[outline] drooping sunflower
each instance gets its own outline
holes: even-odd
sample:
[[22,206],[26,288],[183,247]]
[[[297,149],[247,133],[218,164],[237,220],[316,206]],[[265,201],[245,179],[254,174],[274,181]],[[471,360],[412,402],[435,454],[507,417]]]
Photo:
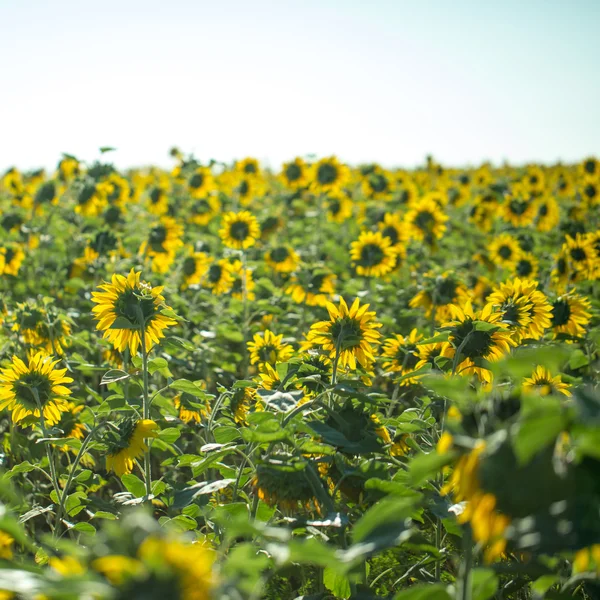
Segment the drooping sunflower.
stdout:
[[92,217],[100,215],[106,206],[107,200],[108,189],[106,185],[102,183],[97,183],[90,180],[82,186],[77,194],[76,199],[77,203],[74,210],[78,214],[88,217]]
[[147,210],[152,214],[159,216],[167,214],[169,210],[169,200],[168,191],[165,187],[155,186],[150,191],[148,195]]
[[329,193],[326,195],[324,204],[328,222],[342,223],[351,218],[353,213],[353,203],[346,193],[338,191]]
[[520,246],[517,240],[509,234],[505,233],[497,236],[488,244],[488,249],[490,257],[490,260],[502,267],[513,269],[516,263],[519,259],[522,253]]
[[480,464],[486,449],[486,443],[481,439],[470,452],[461,456],[454,468],[448,482],[442,489],[443,496],[452,491],[455,503],[466,502],[465,509],[457,518],[460,523],[470,523],[475,541],[486,547],[484,554],[485,561],[489,563],[499,558],[504,554],[506,547],[506,540],[505,533],[511,521],[510,517],[497,510],[497,499],[495,495],[482,489],[478,475]]
[[281,172],[279,178],[285,186],[293,190],[301,189],[308,186],[309,169],[305,162],[302,158],[298,157],[292,161],[284,164]]
[[68,410],[71,390],[63,384],[73,383],[73,378],[65,376],[66,369],[55,369],[59,361],[53,359],[44,353],[39,352],[29,356],[27,365],[19,357],[13,356],[11,365],[0,370],[0,410],[7,409],[11,412],[12,422],[17,423],[31,416],[39,419],[42,411],[45,422],[50,425],[54,425],[60,421],[61,413]]
[[560,220],[560,215],[558,203],[552,196],[544,196],[539,199],[537,203],[537,207],[536,228],[542,232],[548,232],[554,229],[558,224]]
[[396,266],[398,252],[388,237],[384,237],[381,232],[377,232],[363,231],[359,236],[358,240],[351,243],[350,250],[350,256],[353,262],[357,274],[366,277],[381,277],[391,272]]
[[547,368],[541,365],[535,367],[531,377],[523,379],[522,389],[526,392],[536,392],[543,396],[559,393],[569,397],[573,394],[569,391],[570,385],[563,383],[560,375],[553,376]]
[[13,333],[17,331],[21,342],[38,351],[42,350],[50,355],[63,356],[64,348],[69,345],[71,333],[71,326],[66,320],[49,314],[47,310],[26,304],[19,304],[15,313],[15,322],[12,328]]
[[308,306],[325,306],[335,292],[335,276],[326,270],[319,268],[308,268],[302,270],[292,277],[290,284],[286,289],[285,293],[291,295],[292,299],[298,304],[305,304]]
[[[141,272],[136,272],[132,269],[127,277],[119,274],[114,274],[110,283],[101,284],[98,291],[92,293],[92,301],[97,305],[92,308],[94,319],[98,320],[97,329],[104,332],[103,336],[120,352],[128,348],[134,357],[141,343],[141,331],[143,328],[146,351],[148,351],[164,337],[164,331],[169,327],[176,324],[175,320],[161,313],[161,311],[170,309],[164,302],[164,298],[161,294],[163,287],[153,287],[149,284],[140,280]],[[123,327],[119,326],[122,321]]]
[[350,169],[339,161],[334,155],[330,157],[321,159],[311,168],[311,181],[310,186],[313,191],[317,193],[328,193],[342,190],[350,179]]
[[222,259],[211,263],[205,276],[202,280],[202,285],[211,290],[213,295],[219,295],[228,293],[233,287],[234,280],[231,263],[226,259]]
[[[417,329],[413,328],[408,336],[397,334],[390,338],[385,339],[382,346],[383,368],[386,372],[398,373],[400,375],[405,375],[414,371],[419,360],[418,351],[418,342],[424,338],[423,334],[419,333]],[[401,385],[409,385],[418,382],[418,378],[409,378],[402,381]]]
[[514,266],[514,273],[517,277],[525,279],[536,279],[539,269],[539,263],[535,256],[529,252],[522,252]]
[[173,399],[174,405],[178,412],[179,419],[186,424],[195,423],[201,423],[203,419],[206,419],[210,413],[210,406],[207,401],[202,402],[197,398],[187,393],[184,392],[179,394]]
[[221,204],[217,196],[212,195],[194,201],[190,206],[190,219],[193,223],[204,226],[208,224],[214,218],[219,214],[221,208]]
[[545,295],[538,288],[538,282],[534,280],[516,278],[503,283],[499,284],[488,298],[488,306],[494,308],[501,316],[502,322],[507,325],[516,343],[524,339],[539,339],[543,336],[545,329],[550,328],[551,322],[552,308]]
[[[240,425],[247,425],[247,421],[246,418],[252,404],[254,404],[256,397],[256,387],[240,387],[233,389],[230,399],[230,408],[234,422]],[[271,366],[268,364],[267,368]]]
[[569,292],[558,297],[552,304],[552,309],[551,326],[555,337],[561,333],[570,335],[574,337],[580,337],[585,334],[586,328],[591,319],[591,303],[587,298],[580,296],[573,292]]
[[363,177],[361,187],[363,195],[369,199],[389,201],[395,192],[395,180],[391,173],[383,169],[380,166],[376,165],[371,171]]
[[404,247],[408,242],[410,237],[410,233],[400,215],[396,213],[385,213],[382,221],[378,223],[379,230],[383,236],[389,238],[393,247]]
[[410,300],[409,305],[412,308],[420,307],[425,309],[425,315],[428,319],[433,315],[436,321],[440,322],[450,319],[450,307],[454,304],[462,305],[469,297],[468,289],[453,272],[447,271],[439,275],[427,273],[423,276],[423,280],[420,291]]
[[[492,362],[498,361],[516,345],[512,338],[511,334],[501,321],[502,317],[500,313],[494,312],[491,304],[486,305],[481,311],[474,312],[470,299],[462,307],[455,305],[450,308],[453,320],[442,324],[442,328],[449,331],[449,341],[444,343],[441,355],[453,360],[455,367],[454,371],[458,374],[465,375],[476,375],[482,381],[488,383],[492,382],[492,373],[475,361],[482,359]],[[489,324],[484,328],[478,328],[477,321]]]
[[181,288],[185,289],[192,285],[196,285],[200,283],[203,277],[207,274],[211,260],[209,256],[203,252],[196,252],[193,247],[190,247],[188,255],[184,259],[182,265],[183,282]]
[[248,211],[242,211],[238,213],[230,212],[224,214],[222,218],[222,227],[218,232],[225,246],[239,250],[246,249],[254,245],[260,236],[260,227],[256,218]]
[[294,249],[287,245],[283,245],[270,249],[265,254],[265,261],[273,270],[279,273],[290,273],[296,270],[300,264],[300,257],[294,250]]
[[255,300],[255,295],[254,291],[255,287],[255,283],[253,279],[253,272],[251,268],[246,267],[245,268],[241,260],[234,260],[231,264],[231,273],[234,278],[233,284],[231,290],[232,297],[243,302],[245,292],[246,300],[251,301]]
[[266,363],[273,366],[279,363],[288,361],[293,355],[293,347],[289,344],[283,343],[283,334],[276,335],[271,330],[266,330],[261,333],[256,333],[253,337],[253,341],[247,342],[248,350],[250,354],[250,364],[259,364],[259,368]]
[[206,167],[197,167],[187,181],[187,185],[188,191],[191,197],[196,199],[205,198],[214,191],[216,190],[216,185],[213,177],[210,168]]
[[410,233],[410,237],[414,239],[423,241],[431,246],[434,245],[435,241],[443,236],[447,228],[446,223],[448,217],[432,199],[421,199],[406,213],[405,218],[406,227]]
[[25,253],[22,247],[17,244],[12,244],[4,247],[0,247],[0,275],[9,275],[15,277],[17,277],[22,264],[25,258]]
[[144,439],[157,437],[159,426],[154,421],[147,419],[126,418],[118,424],[118,432],[110,429],[105,433],[104,440],[108,447],[108,452],[106,456],[106,471],[112,471],[119,477],[132,472],[135,460],[141,457],[149,449]]
[[338,367],[356,369],[357,361],[364,369],[369,369],[373,361],[376,348],[380,343],[381,334],[376,330],[382,326],[376,319],[376,313],[368,310],[369,304],[361,305],[357,297],[349,309],[344,299],[340,298],[338,307],[328,301],[326,306],[329,314],[329,320],[319,322],[311,326],[307,339],[312,345],[316,346],[329,353],[329,357],[335,360],[338,356]]

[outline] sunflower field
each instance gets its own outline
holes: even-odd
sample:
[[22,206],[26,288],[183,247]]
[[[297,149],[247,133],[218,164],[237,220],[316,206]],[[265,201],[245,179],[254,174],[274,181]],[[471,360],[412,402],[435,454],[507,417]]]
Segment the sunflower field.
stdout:
[[419,169],[390,171],[376,164],[348,166],[335,157],[295,159],[274,172],[250,157],[232,164],[204,163],[173,148],[171,170],[150,167],[119,172],[107,148],[90,164],[65,154],[54,172],[7,170],[0,177],[0,599],[196,600],[323,599],[470,600],[600,598],[600,162],[590,157],[577,164],[447,168],[430,159]]

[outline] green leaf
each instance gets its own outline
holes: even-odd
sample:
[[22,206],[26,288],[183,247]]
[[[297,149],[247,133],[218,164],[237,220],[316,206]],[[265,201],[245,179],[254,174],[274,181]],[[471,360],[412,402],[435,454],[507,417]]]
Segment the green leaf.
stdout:
[[160,439],[166,443],[170,444],[175,442],[180,436],[180,430],[174,427],[170,427],[161,430],[158,435],[159,439]]
[[146,495],[146,488],[145,483],[134,474],[124,474],[121,478],[121,480],[126,489],[137,498],[140,498]]
[[564,415],[549,408],[547,411],[534,415],[529,416],[526,420],[520,423],[515,437],[513,441],[514,450],[520,465],[528,463],[537,453],[555,440],[557,436],[564,428],[566,424],[566,419]]
[[192,342],[176,336],[169,336],[163,341],[163,345],[168,344],[173,346],[177,348],[183,349],[187,351],[193,351],[197,348]]
[[350,583],[347,577],[338,573],[329,567],[325,567],[323,574],[323,582],[326,588],[333,593],[336,598],[346,599],[350,597],[351,591]]
[[93,535],[96,533],[96,529],[94,526],[89,523],[85,522],[79,522],[71,529],[73,529],[77,531],[82,532]]
[[126,330],[141,329],[136,323],[133,323],[123,316],[118,316],[109,328],[110,329],[128,329]]
[[111,383],[128,379],[132,376],[125,371],[118,369],[111,369],[104,374],[101,380],[101,385],[107,385]]
[[168,363],[166,359],[159,357],[157,357],[148,362],[148,370],[151,375],[158,371],[164,376],[167,377],[172,376],[168,368]]
[[498,588],[499,582],[498,577],[492,569],[480,568],[472,570],[472,596],[473,600],[488,600],[494,596]]
[[579,348],[570,355],[569,360],[569,369],[576,370],[580,368],[589,364],[588,358]]
[[456,457],[456,452],[450,451],[443,454],[439,454],[435,451],[425,454],[425,453],[417,455],[409,462],[409,475],[413,484],[417,484],[436,475],[443,467],[451,463]]
[[210,482],[204,481],[175,492],[173,506],[174,509],[181,509],[192,503],[198,496],[211,494],[219,490],[226,488],[236,481],[234,479],[224,479]]
[[169,387],[174,390],[184,392],[194,396],[198,398],[204,399],[208,396],[206,392],[199,387],[194,383],[186,379],[178,379],[170,384]]
[[446,587],[442,584],[418,584],[399,592],[395,595],[393,600],[451,600],[451,597],[446,590]]

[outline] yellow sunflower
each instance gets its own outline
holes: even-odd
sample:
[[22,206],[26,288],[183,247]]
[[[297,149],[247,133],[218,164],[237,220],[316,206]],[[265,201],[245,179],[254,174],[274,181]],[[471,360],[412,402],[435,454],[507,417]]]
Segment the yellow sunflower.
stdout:
[[350,169],[339,161],[334,155],[330,157],[321,159],[311,168],[311,181],[310,186],[313,191],[317,193],[328,193],[342,190],[349,182],[350,178]]
[[409,305],[412,308],[420,307],[425,309],[425,316],[430,319],[433,314],[435,320],[439,322],[448,320],[451,316],[450,307],[455,304],[462,305],[469,297],[468,289],[458,278],[454,273],[447,271],[440,275],[436,275],[428,273],[425,274],[419,292],[410,300]]
[[139,253],[152,257],[160,254],[173,253],[177,251],[183,244],[182,238],[183,234],[183,227],[179,224],[171,217],[164,216],[160,218],[159,222],[154,224],[150,230],[147,240],[142,243],[140,247]]
[[187,181],[187,185],[188,191],[191,197],[196,199],[205,198],[214,191],[216,190],[216,185],[213,177],[210,168],[206,167],[197,167]]
[[329,193],[325,196],[325,209],[328,222],[342,223],[351,218],[353,213],[353,203],[346,193],[338,191]]
[[284,164],[281,172],[279,176],[280,181],[287,187],[294,190],[305,188],[308,184],[309,171],[308,167],[303,159],[298,157],[292,161]]
[[534,222],[537,212],[537,208],[536,197],[514,190],[513,195],[509,195],[502,206],[500,213],[501,217],[515,227],[526,227]]
[[190,207],[190,219],[193,223],[204,226],[208,224],[215,217],[219,214],[221,208],[221,204],[217,196],[212,196],[212,195],[205,198],[198,199],[193,202]]
[[[15,540],[12,536],[4,531],[0,531],[0,559],[9,560],[13,559],[13,553],[12,546]],[[12,594],[8,595],[3,598],[1,594],[4,592],[0,591],[0,598],[4,599],[9,600],[14,597]]]
[[435,241],[443,236],[447,228],[445,223],[448,221],[448,217],[440,208],[435,201],[428,199],[421,199],[406,213],[405,218],[406,229],[410,232],[410,237],[414,239],[423,241],[429,245],[433,245]]
[[494,263],[504,268],[514,269],[515,265],[521,256],[522,251],[517,240],[509,234],[502,234],[495,237],[487,246],[489,253],[490,260]]
[[305,304],[309,306],[320,306],[324,307],[335,292],[335,276],[326,270],[318,268],[304,269],[290,279],[290,285],[286,288],[285,293],[291,296],[294,301],[298,304]]
[[408,242],[410,238],[410,233],[400,215],[396,213],[385,213],[382,221],[378,223],[379,230],[383,236],[389,238],[393,247],[405,246]]
[[561,249],[561,253],[567,262],[567,269],[571,274],[571,282],[583,281],[594,278],[599,262],[593,242],[592,237],[577,233],[575,239],[567,234],[565,241]]
[[[403,375],[414,371],[419,360],[418,351],[418,342],[424,338],[415,327],[408,336],[397,334],[390,338],[385,339],[382,346],[383,368],[386,372],[391,372]],[[409,385],[417,382],[418,378],[410,378],[402,381],[401,385]]]
[[535,367],[531,377],[523,379],[522,389],[526,392],[531,393],[536,392],[543,396],[560,393],[568,397],[572,395],[569,390],[570,386],[562,381],[560,374],[553,377],[549,370],[541,364]]
[[[450,308],[453,320],[442,324],[442,328],[449,331],[449,341],[444,343],[441,355],[454,361],[454,370],[457,374],[466,375],[476,375],[482,381],[488,383],[492,382],[492,373],[476,361],[482,359],[491,362],[496,362],[509,352],[511,347],[516,345],[508,331],[501,321],[502,317],[500,313],[494,312],[491,304],[486,305],[481,311],[474,312],[470,299],[462,307],[454,305]],[[479,327],[477,322],[482,322],[488,324],[483,328]]]
[[291,345],[282,342],[283,334],[275,335],[271,330],[266,330],[261,333],[256,333],[253,337],[253,341],[247,342],[248,350],[250,354],[250,364],[258,364],[260,369],[266,363],[274,366],[278,363],[287,362],[293,355],[293,349]]
[[218,232],[225,246],[239,250],[246,249],[254,245],[260,236],[260,227],[256,218],[248,211],[242,211],[238,213],[230,212],[224,214],[222,218],[222,227]]
[[80,164],[78,160],[74,157],[65,155],[58,164],[58,176],[62,181],[67,182],[72,180],[76,177],[81,174]]
[[245,176],[256,177],[260,175],[260,166],[258,160],[254,158],[248,157],[240,161],[236,161],[234,167],[237,172]]
[[170,309],[164,302],[164,298],[161,294],[163,287],[153,287],[149,284],[140,280],[141,272],[135,273],[133,268],[127,277],[119,274],[114,274],[110,283],[101,284],[98,291],[92,293],[92,301],[97,305],[92,308],[95,319],[98,320],[97,329],[104,332],[103,336],[120,352],[128,348],[134,357],[141,343],[140,330],[144,330],[146,351],[148,351],[164,337],[164,331],[169,327],[176,324],[175,320],[165,315],[161,311]]
[[11,411],[12,421],[16,424],[30,416],[40,419],[40,410],[47,424],[54,425],[60,421],[61,413],[68,410],[71,390],[63,384],[73,383],[73,379],[65,376],[66,369],[55,369],[58,361],[41,352],[30,355],[27,365],[19,357],[13,356],[11,365],[0,370],[0,410],[7,409]]
[[112,172],[105,181],[106,189],[106,198],[109,204],[113,205],[122,206],[126,204],[129,201],[131,193],[131,188],[129,183],[126,179],[115,172]]
[[206,274],[202,281],[203,286],[211,290],[213,295],[219,295],[228,293],[232,289],[234,282],[234,278],[232,272],[232,264],[226,259],[222,259],[213,263],[210,265]]
[[376,165],[370,172],[363,177],[361,187],[363,195],[368,198],[374,200],[379,200],[390,201],[395,191],[395,181],[391,173]]
[[75,212],[86,217],[92,217],[100,215],[104,209],[107,203],[107,194],[109,190],[105,184],[91,181],[83,185],[76,196],[76,201]]
[[579,191],[580,196],[583,202],[586,207],[596,207],[600,202],[600,181],[586,181],[581,187]]
[[588,157],[582,161],[582,162],[579,166],[579,173],[582,178],[586,180],[596,181],[600,179],[600,162],[597,158],[593,157]]
[[5,247],[0,247],[0,275],[8,275],[16,277],[18,274],[25,257],[25,253],[21,246],[17,244],[13,244]]
[[108,445],[108,452],[106,458],[106,471],[112,471],[119,477],[132,472],[135,460],[141,457],[148,449],[145,438],[157,438],[159,426],[153,420],[126,418],[118,426],[118,432],[111,429],[107,431],[103,441]]
[[[65,411],[61,413],[61,418],[56,427],[63,432],[62,437],[67,438],[72,438],[82,440],[86,434],[86,427],[80,420],[80,415],[85,407],[82,405],[77,405],[71,402],[69,402]],[[55,444],[61,452],[69,452],[70,448],[67,444],[60,445],[62,444]],[[77,455],[77,450],[73,449],[71,450]]]
[[533,165],[528,167],[526,172],[521,181],[524,189],[532,195],[539,195],[543,193],[546,185],[546,178],[542,169],[539,166]]
[[560,218],[559,206],[556,200],[550,196],[546,196],[539,199],[537,205],[536,227],[538,231],[544,232],[548,232],[554,229],[559,224]]
[[515,278],[499,285],[488,298],[488,307],[493,307],[501,316],[502,322],[506,324],[511,332],[514,340],[518,343],[524,339],[539,339],[543,336],[545,329],[550,328],[551,322],[552,308],[545,295],[538,288],[538,281],[532,280]]
[[182,265],[183,282],[181,288],[185,289],[192,285],[196,285],[200,283],[203,277],[207,274],[211,260],[207,254],[203,252],[195,252],[193,247],[191,247],[188,254],[184,259]]
[[99,259],[100,254],[88,245],[84,249],[83,255],[74,260],[69,269],[68,278],[82,278],[89,274],[90,267]]
[[158,216],[165,215],[169,210],[169,198],[167,189],[160,186],[156,186],[151,189],[148,196],[147,208],[150,213]]
[[570,335],[574,337],[581,337],[585,334],[586,328],[591,319],[591,302],[586,298],[578,295],[573,292],[569,292],[557,298],[552,304],[552,309],[551,326],[555,337],[561,333]]
[[179,394],[173,399],[174,405],[178,412],[179,419],[186,424],[195,423],[200,423],[210,415],[210,406],[206,400],[203,404],[197,397],[184,393]]
[[358,240],[351,243],[350,250],[350,256],[353,262],[357,274],[366,277],[381,277],[392,271],[396,265],[398,252],[391,242],[390,238],[383,236],[381,232],[377,232],[363,231],[359,236]]
[[255,300],[255,292],[254,294],[255,284],[252,269],[246,267],[245,269],[241,260],[234,260],[231,264],[231,273],[234,278],[233,284],[231,290],[232,297],[243,302],[244,298],[244,288],[245,286],[246,298],[249,302]]
[[273,270],[279,273],[290,273],[296,270],[300,264],[300,257],[290,246],[284,245],[269,249],[265,255],[265,261]]
[[516,276],[525,279],[536,279],[539,269],[538,261],[532,253],[526,252],[522,252],[514,266],[513,271]]
[[376,348],[380,343],[381,334],[376,330],[382,326],[376,320],[376,313],[368,310],[369,304],[361,305],[357,297],[349,309],[344,299],[340,298],[338,307],[328,301],[326,306],[329,314],[329,320],[319,322],[311,326],[307,339],[310,344],[320,347],[335,361],[337,356],[339,367],[355,369],[357,361],[363,368],[368,369],[373,361]]

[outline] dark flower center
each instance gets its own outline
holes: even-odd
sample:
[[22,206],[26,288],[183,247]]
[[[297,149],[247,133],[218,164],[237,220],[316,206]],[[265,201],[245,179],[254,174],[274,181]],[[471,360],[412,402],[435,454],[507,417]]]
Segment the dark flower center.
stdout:
[[583,249],[579,247],[575,247],[570,250],[570,255],[573,260],[577,262],[579,262],[583,261],[587,259],[587,255]]
[[100,231],[96,236],[94,240],[90,245],[92,249],[93,249],[100,254],[103,251],[111,250],[116,246],[117,240],[115,236],[111,233],[107,231]]
[[543,217],[544,215],[545,217],[548,213],[548,208],[547,204],[542,204],[539,209],[539,213],[538,214]]
[[334,216],[336,216],[339,212],[341,208],[341,203],[336,199],[331,199],[328,204],[328,208],[330,213]]
[[238,241],[242,241],[246,240],[248,236],[250,231],[248,223],[244,221],[236,221],[230,224],[230,235],[233,239]]
[[502,305],[503,317],[503,321],[504,321],[516,326],[521,324],[520,321],[520,311],[518,307],[511,299]]
[[562,275],[566,274],[567,270],[567,265],[566,260],[562,257],[558,259],[557,264],[557,270],[560,275]]
[[340,349],[352,349],[360,346],[360,342],[362,338],[362,332],[360,323],[349,317],[345,317],[343,318],[338,318],[331,326],[330,331],[333,343],[337,346],[339,344]]
[[291,182],[297,181],[302,175],[302,171],[299,165],[295,163],[291,163],[286,167],[285,175],[288,181]]
[[456,295],[457,287],[457,282],[450,278],[444,278],[437,281],[435,286],[433,300],[435,305],[446,305],[452,303]]
[[557,327],[562,326],[567,324],[570,318],[571,314],[571,308],[568,302],[563,300],[557,300],[553,303],[552,312],[552,327]]
[[15,250],[10,247],[6,249],[5,256],[5,261],[8,266],[12,261],[16,254]]
[[338,177],[338,171],[336,166],[330,163],[324,163],[319,165],[317,173],[317,179],[320,184],[325,185],[334,183]]
[[392,244],[394,245],[398,242],[399,238],[398,232],[396,228],[392,226],[388,226],[382,231],[382,235],[390,239]]
[[463,357],[472,359],[485,357],[492,345],[492,338],[489,332],[483,331],[475,330],[473,326],[472,320],[468,320],[458,325],[453,333],[453,341],[456,348],[462,347],[460,361]]
[[164,194],[163,192],[164,191],[157,187],[154,187],[150,193],[150,199],[152,204],[157,204],[162,198]]
[[222,275],[222,266],[214,264],[210,266],[208,273],[208,277],[209,281],[213,284],[217,284],[220,280]]
[[594,174],[596,170],[596,165],[595,161],[591,160],[587,160],[584,164],[584,169],[586,173],[590,174]]
[[283,247],[278,247],[271,251],[271,260],[276,263],[281,263],[285,261],[289,256],[289,252],[287,248]]
[[183,271],[185,276],[189,277],[193,275],[196,271],[196,261],[192,256],[186,257],[183,263]]
[[104,218],[106,223],[110,225],[110,224],[114,224],[118,222],[121,216],[121,212],[119,208],[115,206],[110,206],[104,213]]
[[513,251],[511,247],[506,245],[502,245],[498,250],[498,254],[505,260],[509,259],[512,255]]
[[192,211],[194,214],[203,215],[207,214],[212,210],[209,204],[204,198],[194,203],[192,207]]
[[249,162],[245,164],[243,169],[244,173],[249,174],[254,174],[257,172],[257,168],[255,164],[253,162]]
[[84,205],[88,203],[94,195],[96,191],[96,186],[92,184],[91,185],[87,185],[83,188],[79,194],[78,199],[78,205]]
[[406,346],[399,346],[395,359],[397,363],[407,370],[412,370],[420,360],[416,353],[417,348],[415,344],[411,344]]
[[512,213],[519,216],[525,213],[528,207],[528,202],[516,200],[512,200],[509,205]]
[[163,226],[158,226],[151,229],[149,237],[148,242],[154,252],[165,252],[163,245],[167,238],[167,229]]
[[307,288],[310,291],[314,293],[320,292],[320,290],[325,280],[325,274],[318,274],[312,276],[308,283]]
[[384,252],[380,246],[376,244],[366,244],[361,250],[360,260],[359,262],[361,266],[372,267],[381,264],[385,256]]
[[517,274],[521,277],[526,277],[530,275],[533,271],[533,265],[529,260],[525,259],[521,259],[517,265]]
[[384,175],[380,174],[372,174],[369,178],[369,183],[371,188],[374,192],[379,193],[386,191],[388,187],[388,180]]
[[240,185],[238,189],[239,193],[241,196],[245,196],[249,193],[250,189],[250,187],[248,181],[244,180],[243,180]]
[[36,203],[41,204],[52,201],[55,195],[55,186],[53,182],[47,182],[40,187],[36,194],[35,201]]
[[200,173],[197,173],[193,174],[189,181],[189,185],[192,189],[196,189],[201,188],[204,182],[204,175]]
[[596,197],[598,192],[595,186],[591,184],[589,184],[585,186],[584,191],[585,196],[589,199],[592,199]]

